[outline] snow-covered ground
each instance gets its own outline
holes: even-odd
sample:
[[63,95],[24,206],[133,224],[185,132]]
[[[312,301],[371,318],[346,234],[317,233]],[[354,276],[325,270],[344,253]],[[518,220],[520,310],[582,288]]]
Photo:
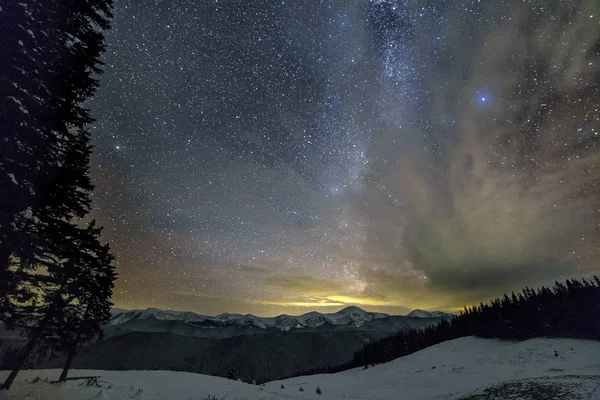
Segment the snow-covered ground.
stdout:
[[[263,386],[255,386],[220,378],[189,373],[161,371],[72,371],[71,376],[100,376],[99,386],[87,386],[85,380],[76,380],[61,384],[46,383],[58,377],[59,370],[23,371],[10,393],[10,399],[50,399],[81,400],[96,399],[201,400],[209,396],[231,400],[277,400],[354,399],[358,400],[439,399],[535,399],[534,394],[547,393],[544,399],[589,399],[600,400],[600,342],[566,339],[534,339],[521,342],[514,342],[468,337],[443,343],[394,361],[367,369],[355,369],[335,374],[306,376],[268,383]],[[6,376],[7,372],[0,372],[0,380]],[[40,381],[33,383],[35,377],[41,377]],[[321,395],[316,393],[317,388],[321,389]]]

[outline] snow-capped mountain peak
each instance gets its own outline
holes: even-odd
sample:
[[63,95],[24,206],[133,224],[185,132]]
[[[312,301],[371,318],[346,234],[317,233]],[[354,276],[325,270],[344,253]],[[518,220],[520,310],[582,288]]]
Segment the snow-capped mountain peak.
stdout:
[[161,321],[174,321],[197,322],[203,321],[210,317],[191,312],[168,310],[163,310],[154,308],[150,308],[142,310],[133,310],[115,309],[117,308],[111,310],[111,317],[108,324],[111,325],[116,325],[135,320],[144,320],[153,319]]
[[370,313],[356,306],[349,306],[337,312],[336,314],[366,314]]
[[452,314],[447,313],[439,311],[427,311],[419,309],[416,309],[406,315],[409,317],[422,318],[435,318],[452,317]]
[[281,330],[288,330],[294,328],[315,328],[325,324],[338,325],[347,325],[360,326],[366,322],[374,319],[385,318],[390,315],[366,311],[354,306],[349,306],[335,313],[323,314],[316,312],[311,312],[298,316],[292,316],[283,314],[276,317],[258,317],[251,314],[246,315],[223,313],[216,316],[207,316],[191,312],[174,311],[151,308],[143,310],[131,310],[113,309],[108,325],[118,325],[134,321],[147,320],[170,321],[181,321],[188,324],[203,323],[218,326],[227,326],[231,325],[244,326],[254,326],[262,329],[275,328]]

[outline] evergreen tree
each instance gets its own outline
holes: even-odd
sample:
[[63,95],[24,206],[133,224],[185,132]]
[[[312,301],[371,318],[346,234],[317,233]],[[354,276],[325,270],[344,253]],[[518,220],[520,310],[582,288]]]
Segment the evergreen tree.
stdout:
[[[0,198],[0,273],[1,291],[9,290],[6,273],[10,263],[10,255],[14,247],[18,245],[16,218],[33,203],[33,183],[49,161],[47,157],[35,158],[41,154],[47,155],[51,142],[49,129],[42,131],[42,124],[50,113],[52,105],[45,101],[51,97],[49,93],[52,80],[51,72],[44,68],[40,68],[44,60],[42,53],[57,45],[57,38],[40,35],[44,24],[37,17],[43,13],[41,1],[35,1],[24,6],[16,2],[2,3],[3,20],[0,44],[0,52],[3,56],[2,70],[0,76],[0,124],[3,128],[3,134],[0,139],[0,187],[3,194]],[[54,33],[50,23],[47,23],[49,31]]]
[[92,94],[98,84],[91,74],[98,71],[99,55],[103,48],[102,30],[108,28],[112,0],[85,0],[77,1],[34,0],[26,2],[2,2],[3,23],[0,29],[0,52],[3,58],[0,74],[0,123],[4,130],[0,138],[0,201],[0,302],[6,303],[6,294],[18,286],[17,275],[7,273],[11,265],[18,269],[23,265],[14,266],[12,256],[20,248],[24,254],[30,250],[33,236],[26,233],[33,224],[27,222],[34,214],[33,210],[43,204],[45,191],[53,185],[62,155],[61,150],[76,129],[92,121],[89,112],[79,105]]
[[3,22],[0,34],[0,52],[3,56],[2,70],[0,74],[0,122],[4,132],[0,137],[0,210],[0,308],[9,308],[7,293],[14,293],[18,285],[18,274],[9,273],[10,268],[17,268],[11,256],[17,248],[22,248],[25,240],[24,227],[31,226],[20,221],[36,202],[36,197],[41,191],[41,183],[51,170],[55,160],[52,122],[54,111],[53,91],[56,87],[56,71],[52,68],[44,68],[43,64],[53,65],[56,58],[56,49],[61,45],[54,13],[43,9],[43,1],[32,1],[24,5],[17,2],[2,3]]
[[67,276],[60,277],[64,282],[62,301],[55,303],[49,311],[54,316],[50,322],[48,342],[52,350],[67,353],[67,359],[59,380],[64,381],[67,377],[68,371],[78,348],[81,344],[104,337],[101,327],[110,317],[110,311],[112,304],[110,300],[116,276],[113,264],[113,257],[107,244],[101,246],[100,241],[101,228],[96,228],[93,220],[86,229],[79,229],[79,233],[82,237],[79,246],[73,246],[73,255],[69,259],[70,265],[60,269],[56,275],[61,273]]
[[[20,326],[27,331],[28,341],[3,387],[8,389],[34,349],[42,340],[56,336],[67,320],[80,321],[73,332],[65,332],[65,339],[71,348],[97,331],[110,306],[109,299],[114,278],[108,246],[102,246],[99,241],[99,230],[92,225],[86,229],[77,227],[90,210],[92,186],[89,177],[90,138],[86,127],[93,119],[81,104],[92,95],[98,85],[92,74],[99,73],[99,55],[104,50],[103,30],[108,28],[112,0],[45,1],[33,0],[25,3],[11,2],[3,5],[3,15],[8,24],[3,24],[0,49],[8,61],[0,79],[0,88],[8,94],[0,99],[0,124],[8,129],[0,145],[0,188],[3,193],[0,207],[0,317],[11,327]],[[83,274],[104,271],[89,284],[96,287],[93,299],[82,296]]]

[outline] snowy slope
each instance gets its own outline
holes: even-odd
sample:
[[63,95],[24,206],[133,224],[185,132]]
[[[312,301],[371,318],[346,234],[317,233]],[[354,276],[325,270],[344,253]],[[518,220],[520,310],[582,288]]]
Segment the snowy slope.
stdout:
[[[600,342],[566,339],[534,339],[521,342],[514,342],[468,337],[443,343],[402,358],[364,370],[356,369],[335,374],[307,376],[267,383],[263,388],[220,378],[181,372],[153,371],[73,371],[72,376],[102,375],[102,388],[81,386],[81,381],[72,381],[61,385],[30,382],[36,376],[53,379],[59,375],[59,370],[25,371],[19,375],[10,399],[20,400],[25,398],[87,400],[102,392],[104,397],[111,400],[133,398],[137,392],[140,399],[202,400],[209,395],[235,400],[346,399],[368,400],[427,399],[533,399],[532,393],[539,393],[538,389],[550,387],[547,399],[587,399],[600,394]],[[318,386],[323,391],[320,396],[315,391]],[[7,375],[1,371],[0,379]]]
[[[318,385],[324,393],[333,398],[377,399],[394,399],[400,392],[407,399],[457,398],[481,388],[506,381],[540,377],[555,377],[565,375],[594,375],[600,379],[600,342],[566,339],[534,339],[521,342],[514,342],[466,337],[443,343],[395,360],[366,370],[356,369],[332,375],[320,375],[288,379],[284,383],[286,388],[303,386],[306,391],[313,392]],[[274,390],[282,383],[274,382],[267,384],[267,390]],[[599,379],[591,379],[589,390],[600,383]],[[558,356],[553,355],[556,349]]]

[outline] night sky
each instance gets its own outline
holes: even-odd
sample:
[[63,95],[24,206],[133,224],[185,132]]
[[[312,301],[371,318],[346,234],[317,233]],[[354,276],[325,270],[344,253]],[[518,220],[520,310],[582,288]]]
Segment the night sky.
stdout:
[[402,314],[414,308],[452,310],[517,289],[600,272],[600,3],[596,1],[374,1],[119,0],[115,7],[100,88],[90,106],[97,121],[92,127],[95,149],[91,174],[96,185],[93,214],[105,228],[104,235],[118,259],[114,305],[124,308],[159,307],[208,313],[235,312],[262,315],[337,310],[351,304],[370,310]]

